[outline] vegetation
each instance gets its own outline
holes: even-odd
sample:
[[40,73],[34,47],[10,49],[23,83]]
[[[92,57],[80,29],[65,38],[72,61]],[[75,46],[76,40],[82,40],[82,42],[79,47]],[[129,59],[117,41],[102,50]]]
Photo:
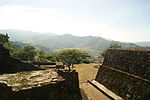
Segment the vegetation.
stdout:
[[110,44],[110,46],[102,51],[101,54],[102,57],[104,58],[106,55],[107,49],[112,48],[122,48],[122,45],[121,45],[114,43],[115,44]]
[[[38,45],[38,47],[39,48],[44,49],[44,50],[36,49],[37,47],[33,46],[29,46],[31,45],[27,43],[17,42],[9,42],[8,38],[9,40],[9,38],[7,34],[6,35],[2,34],[0,34],[0,44],[4,45],[5,48],[9,49],[10,53],[12,56],[20,59],[26,61],[34,61],[32,60],[39,61],[49,61],[48,56],[49,58],[48,54],[45,53],[45,52],[45,48],[48,52],[49,49],[46,47]],[[50,52],[52,51],[51,49]]]
[[88,53],[82,52],[80,50],[76,49],[66,49],[68,50],[61,51],[58,55],[59,60],[63,62],[65,66],[66,65],[69,69],[70,72],[71,69],[70,68],[71,66],[74,67],[74,64],[78,64],[82,62],[83,59],[87,59],[87,57],[89,57]]
[[86,52],[82,52],[81,55],[82,58],[81,63],[91,63],[92,62],[91,57],[91,55],[90,54]]
[[4,46],[5,48],[9,49],[9,50],[11,54],[14,50],[15,52],[15,47],[13,47],[10,43],[8,34],[6,32],[6,35],[2,34],[0,34],[0,44]]
[[[101,55],[98,53],[109,46],[109,44],[114,43],[112,44],[118,43],[116,44],[121,45],[124,47],[134,47],[138,46],[132,43],[125,43],[114,41],[110,41],[105,39],[101,37],[93,36],[85,36],[81,37],[75,36],[69,34],[61,35],[51,34],[47,34],[43,35],[43,33],[32,32],[28,31],[14,30],[0,30],[1,32],[6,33],[6,32],[9,33],[9,37],[11,37],[11,40],[16,41],[18,42],[10,42],[10,45],[12,45],[12,48],[11,46],[7,46],[11,51],[12,53],[15,52],[20,49],[23,49],[24,47],[32,45],[33,46],[38,50],[43,50],[47,55],[48,53],[48,60],[54,61],[58,61],[58,59],[56,55],[55,54],[56,54],[61,51],[64,50],[68,49],[72,49],[76,48],[84,52],[88,52],[92,56],[90,60],[90,62],[98,62],[103,58],[98,56]],[[23,41],[26,41],[26,43],[21,42]],[[84,60],[83,60],[83,62],[88,62]],[[54,55],[53,54],[54,53],[55,53]],[[38,52],[37,53],[38,55]]]
[[[12,38],[17,39],[16,37],[18,37],[18,39],[23,39],[25,40],[24,41],[28,41],[28,43],[18,42],[19,41],[23,41],[24,40],[18,40],[17,42],[9,42],[9,44],[4,43],[6,44],[3,45],[11,51],[11,55],[20,59],[27,61],[33,61],[31,60],[38,61],[52,61],[50,62],[62,61],[61,57],[59,56],[58,56],[62,50],[78,48],[80,50],[81,54],[80,56],[82,59],[76,61],[75,63],[85,63],[98,62],[102,60],[105,55],[108,48],[106,48],[109,44],[110,44],[109,48],[114,48],[122,46],[126,47],[130,47],[136,46],[136,45],[128,43],[122,43],[114,41],[109,41],[103,38],[99,37],[90,36],[82,37],[75,36],[67,34],[65,35],[46,35],[46,36],[40,33],[39,32],[37,36],[33,31],[32,35],[27,34],[29,35],[28,36],[22,37],[23,36],[18,34],[23,34],[28,33],[26,31],[22,33],[22,31],[18,31],[18,33],[17,32],[17,30],[11,30],[9,31],[14,31],[14,35],[10,34],[12,40]],[[32,47],[36,48],[30,52],[26,52],[26,50],[25,48],[31,45],[29,41],[30,41],[31,36],[34,44]],[[4,36],[8,38],[9,38],[8,35],[5,35],[1,34]],[[29,57],[29,55],[31,52],[31,57]],[[102,51],[100,55],[99,52],[99,51]],[[89,54],[91,55],[93,56],[89,56]],[[4,42],[7,42],[7,38],[6,41]],[[105,48],[107,49],[103,49],[105,50],[102,49]],[[35,37],[37,38],[32,38]],[[1,38],[0,40],[2,41]],[[15,34],[17,33],[17,35]],[[44,47],[43,45],[44,43]],[[86,52],[88,53],[85,53]]]
[[52,54],[48,56],[47,55],[47,59],[52,60],[50,61],[55,62],[60,61],[59,56],[58,58],[59,53],[54,53]]
[[[97,51],[102,50],[107,47],[112,43],[116,43],[125,47],[133,47],[137,46],[137,45],[130,43],[125,43],[114,41],[110,41],[104,38],[96,36],[82,36],[84,37],[74,36],[69,34],[61,35],[51,34],[47,34],[43,35],[43,33],[33,32],[28,31],[14,30],[0,30],[1,32],[5,33],[9,33],[9,35],[13,41],[21,41],[19,42],[25,41],[29,43],[32,43],[40,45],[49,47],[56,50],[57,49],[61,49],[61,50],[65,48],[65,49],[70,48],[77,48],[84,49],[99,50]],[[46,50],[45,51],[46,53]]]
[[35,61],[42,61],[47,62],[51,60],[48,59],[48,55],[42,50],[38,50],[38,52],[36,53],[38,53],[35,59]]
[[73,66],[75,65],[73,64],[76,64],[80,62],[81,60],[81,52],[79,50],[75,49],[67,49],[69,50],[65,50],[59,53],[59,56],[58,54],[60,61],[62,61],[69,69],[70,72],[70,67]]
[[0,34],[0,44],[2,44],[2,45],[9,42],[9,38],[7,32],[6,35],[2,34]]
[[44,50],[37,49],[36,47],[32,46],[25,46],[24,48],[17,46],[13,47],[12,45],[6,45],[7,48],[12,51],[11,55],[16,58],[18,58],[25,61],[40,61],[51,62],[55,62],[62,61],[65,65],[69,67],[69,71],[70,70],[70,66],[74,67],[74,64],[85,63],[90,63],[91,59],[90,61],[91,56],[88,53],[84,52],[79,51],[81,50],[73,49],[69,49],[62,51],[58,52],[60,53],[46,54]]
[[88,64],[92,62],[88,59],[84,59],[83,58],[82,63]]
[[18,50],[12,54],[13,56],[22,60],[26,61],[30,61],[34,60],[36,55],[37,55],[36,48],[32,46],[27,46],[22,49]]
[[112,43],[114,44],[110,44],[109,48],[123,48],[121,47],[123,46],[116,43]]

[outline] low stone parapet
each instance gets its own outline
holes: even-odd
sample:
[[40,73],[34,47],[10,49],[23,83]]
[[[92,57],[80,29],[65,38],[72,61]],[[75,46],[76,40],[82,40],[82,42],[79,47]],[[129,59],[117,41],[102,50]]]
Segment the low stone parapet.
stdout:
[[123,100],[123,99],[111,91],[101,84],[95,80],[88,80],[89,83],[92,84],[92,85],[103,93],[110,98],[114,100]]

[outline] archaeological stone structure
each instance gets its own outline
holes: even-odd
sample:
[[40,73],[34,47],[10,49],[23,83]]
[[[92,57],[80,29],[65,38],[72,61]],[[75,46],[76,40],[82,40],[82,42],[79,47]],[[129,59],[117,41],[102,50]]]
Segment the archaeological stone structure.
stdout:
[[[40,71],[35,71],[23,72],[12,74],[6,74],[0,75],[0,100],[81,100],[80,91],[78,85],[79,84],[74,77],[76,77],[76,74],[71,72],[70,75],[71,75],[70,77],[65,74],[69,72],[58,72],[62,74],[64,73],[65,77],[60,76],[57,72],[50,70],[38,70]],[[76,84],[73,82],[77,82]],[[67,78],[68,76],[69,78],[69,79]]]
[[125,100],[150,100],[150,48],[129,48],[127,49],[122,48],[118,49],[108,49],[106,56],[103,63],[100,67],[95,80],[109,89],[113,92],[121,97]]
[[9,50],[5,49],[1,44],[0,46],[0,92],[0,100],[81,100],[81,96],[79,87],[78,74],[76,71],[71,71],[73,72],[67,71],[62,71],[56,70],[58,71],[42,69],[30,63],[24,62],[18,59],[11,57],[9,53]]
[[11,57],[9,51],[9,50],[4,48],[3,45],[0,44],[0,74],[7,73],[12,73],[26,71],[41,70],[41,68],[39,68],[30,63],[24,62],[16,58]]

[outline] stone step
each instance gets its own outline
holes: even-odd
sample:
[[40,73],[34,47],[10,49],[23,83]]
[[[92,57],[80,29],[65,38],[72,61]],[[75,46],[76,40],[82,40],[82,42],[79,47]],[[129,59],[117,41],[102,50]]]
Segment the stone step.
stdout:
[[114,100],[124,100],[122,98],[111,91],[104,86],[98,82],[94,80],[89,80],[87,81],[99,90],[109,97]]

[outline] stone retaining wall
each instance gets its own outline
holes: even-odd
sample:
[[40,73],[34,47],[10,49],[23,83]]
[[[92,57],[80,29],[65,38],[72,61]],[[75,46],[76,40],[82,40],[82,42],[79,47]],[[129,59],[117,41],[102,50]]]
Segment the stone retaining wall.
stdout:
[[[77,72],[76,74],[68,72],[60,72],[63,76],[64,74],[63,78],[61,75],[56,72],[49,70],[45,70],[41,71],[38,71],[24,72],[13,74],[6,74],[0,75],[0,100],[81,100],[81,97],[79,87],[78,88],[79,83],[77,83],[78,81]],[[64,78],[64,77],[71,77],[69,78]]]
[[8,56],[1,56],[3,57],[0,56],[1,57],[0,60],[0,74],[7,73],[13,73],[25,71],[31,71],[38,70],[42,70],[42,68],[37,67],[30,63],[24,62],[18,59]]
[[64,78],[66,82],[67,86],[69,92],[78,92],[79,90],[79,83],[78,76],[78,72],[75,71],[75,70],[71,72],[70,73],[67,69],[67,71],[58,71],[58,74]]
[[128,72],[128,73],[136,75],[150,80],[150,49],[149,52],[146,48],[146,50],[143,48],[139,49],[138,47],[138,50],[134,49],[118,49],[112,50],[114,49],[108,49],[106,56],[104,60],[103,65],[110,66],[114,68],[119,69],[123,71]]
[[[8,91],[6,92],[1,92],[4,94],[0,94],[1,99],[0,100],[68,100],[69,95],[68,94],[66,91],[67,91],[65,87],[64,89],[64,83],[62,82],[58,83],[60,82],[54,84],[50,83],[48,84],[43,86],[37,87],[32,88],[30,89],[15,91],[10,90],[8,87],[5,87],[5,91]],[[4,84],[2,83],[0,83],[0,84]]]
[[[98,72],[96,79],[96,81],[97,81],[102,84],[113,92],[120,96],[126,100],[149,100],[147,96],[149,95],[150,97],[150,81],[146,81],[133,76],[128,75],[122,72],[115,70],[112,69],[112,68],[101,66],[99,71]],[[148,99],[143,99],[146,98]]]
[[24,62],[18,59],[11,57],[8,49],[4,48],[1,44],[0,46],[0,74],[9,73],[13,73],[25,71],[42,70],[40,69],[42,68],[37,67],[30,63]]
[[137,48],[139,49],[133,48],[129,48],[131,49],[110,49],[108,50],[105,58],[103,63],[101,67],[100,67],[95,80],[106,87],[112,91],[116,94],[122,97],[123,99],[128,100],[149,100],[150,98],[150,57],[150,50],[146,48]]

